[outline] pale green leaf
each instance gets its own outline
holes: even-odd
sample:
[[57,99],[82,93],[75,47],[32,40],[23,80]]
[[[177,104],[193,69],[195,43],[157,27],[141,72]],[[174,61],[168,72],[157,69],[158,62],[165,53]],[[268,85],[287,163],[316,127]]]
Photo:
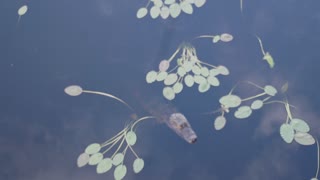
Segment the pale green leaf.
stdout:
[[27,11],[28,10],[28,6],[26,5],[21,6],[18,10],[18,12],[17,12],[19,16],[20,16],[24,15]]
[[194,82],[200,84],[206,83],[207,82],[206,78],[202,77],[204,76],[198,75],[194,75]]
[[271,68],[273,68],[275,64],[273,59],[271,55],[271,53],[270,55],[267,51],[263,58],[265,60],[266,60],[270,67]]
[[118,153],[113,157],[112,161],[113,165],[117,166],[118,165],[123,162],[124,158],[124,154],[122,153]]
[[90,154],[88,155],[94,154],[99,152],[101,148],[100,144],[96,143],[91,143],[93,144],[88,145],[86,149],[85,148],[85,153]]
[[302,145],[313,145],[315,143],[315,139],[308,133],[299,132],[295,133],[294,138],[294,140],[298,143]]
[[149,83],[153,83],[157,78],[158,73],[155,71],[151,71],[147,73],[146,78],[146,82]]
[[144,8],[140,8],[137,12],[136,17],[140,19],[141,18],[145,17],[146,16],[148,12],[147,8],[143,7]]
[[177,71],[178,75],[182,77],[186,75],[186,72],[184,68],[183,67],[179,67]]
[[64,91],[65,93],[71,96],[79,96],[83,91],[83,90],[80,86],[76,85],[71,85],[67,87],[64,89]]
[[157,6],[153,6],[150,10],[150,15],[153,19],[157,18],[160,14],[160,8]]
[[171,17],[175,18],[178,17],[181,12],[181,8],[180,7],[177,3],[172,3],[174,4],[171,4],[169,8]]
[[290,124],[294,130],[301,132],[306,133],[310,131],[310,128],[308,124],[303,120],[296,118],[295,118],[291,120]]
[[241,98],[235,95],[228,95],[221,97],[219,100],[220,104],[224,105],[226,107],[231,108],[239,106],[241,103]]
[[98,164],[96,168],[96,172],[99,174],[105,173],[111,169],[112,167],[112,160],[110,158],[106,158],[102,160],[101,160],[99,164]]
[[193,9],[191,4],[186,1],[184,1],[180,3],[181,10],[186,13],[188,14],[192,14],[193,13]]
[[272,87],[274,86],[268,85],[264,87],[264,89],[265,93],[266,93],[271,96],[275,96],[275,95],[277,92],[276,88]]
[[263,101],[259,100],[255,100],[251,105],[251,109],[252,109],[256,110],[261,108],[263,105]]
[[81,153],[83,154],[80,154],[77,160],[77,165],[79,168],[85,166],[87,164],[88,164],[90,157],[90,155],[86,153]]
[[227,33],[224,33],[220,35],[220,40],[224,42],[229,42],[233,40],[233,36],[232,35]]
[[205,79],[205,82],[199,83],[198,89],[200,93],[203,93],[209,90],[210,89],[210,85]]
[[203,6],[206,2],[206,0],[194,0],[194,2],[195,6],[199,8]]
[[126,142],[131,146],[132,146],[136,143],[137,139],[136,133],[132,131],[128,131],[130,132],[126,133]]
[[97,165],[99,162],[100,164],[100,162],[103,158],[103,154],[101,153],[95,153],[97,154],[93,154],[92,157],[91,155],[89,161],[89,165]]
[[221,65],[216,68],[218,70],[219,74],[224,75],[229,75],[229,70],[224,66]]
[[189,75],[185,76],[184,81],[186,85],[186,86],[191,87],[192,87],[194,83],[194,79],[193,76],[192,76],[188,74]]
[[178,78],[177,74],[173,73],[170,74],[165,78],[164,83],[166,85],[171,85],[175,83],[178,79]]
[[221,36],[217,35],[213,37],[212,42],[214,43],[218,43],[216,42],[220,41],[220,37]]
[[172,4],[176,2],[175,0],[165,0],[164,3],[168,5]]
[[214,127],[216,130],[220,130],[224,128],[226,124],[226,118],[223,116],[219,116],[215,119],[214,123]]
[[189,61],[188,61],[184,62],[184,64],[182,66],[185,70],[187,72],[191,71],[193,67],[193,64]]
[[160,7],[158,8],[162,7],[163,3],[163,1],[161,0],[153,0],[155,6]]
[[127,169],[125,165],[120,165],[116,167],[114,171],[114,177],[116,180],[120,180],[124,178],[127,172]]
[[159,64],[159,71],[167,71],[170,65],[170,62],[167,60],[162,60]]
[[163,6],[162,8],[161,6],[161,10],[160,15],[163,19],[167,19],[169,17],[170,13],[170,11],[168,7],[167,6]]
[[135,173],[139,173],[144,167],[144,160],[140,158],[136,158],[133,164],[133,169]]
[[208,77],[209,75],[209,71],[207,67],[202,67],[201,70],[201,75],[205,77]]
[[220,74],[220,71],[218,69],[214,68],[212,70],[211,68],[209,75],[212,76],[216,76]]
[[248,106],[242,106],[238,108],[236,112],[235,110],[234,116],[239,119],[243,119],[249,117],[252,113],[252,109]]
[[207,79],[208,83],[213,86],[219,86],[220,84],[219,80],[215,77],[213,76],[208,76]]
[[192,72],[196,75],[200,75],[201,73],[201,69],[198,65],[194,65],[192,68]]
[[157,81],[161,81],[165,80],[166,76],[167,78],[168,73],[166,72],[160,72],[159,74],[158,72],[156,79]]
[[175,94],[177,94],[181,92],[183,88],[183,84],[179,82],[178,82],[174,84],[173,89]]
[[163,90],[163,95],[166,99],[171,100],[173,100],[175,98],[175,94],[173,88],[169,87],[165,87]]
[[286,143],[291,143],[293,141],[294,137],[294,131],[292,127],[293,126],[288,125],[290,124],[285,124],[285,123],[281,125],[280,130],[280,134],[283,139]]

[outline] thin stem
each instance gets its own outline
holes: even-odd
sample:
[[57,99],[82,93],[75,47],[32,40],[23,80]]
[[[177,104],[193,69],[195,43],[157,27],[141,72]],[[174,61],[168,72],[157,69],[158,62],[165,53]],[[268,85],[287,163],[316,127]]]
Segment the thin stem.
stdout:
[[237,85],[234,85],[234,86],[229,93],[229,95],[233,92],[236,87],[241,83],[246,83],[254,86],[260,89],[264,90],[265,89],[256,84],[252,82],[248,81],[240,81],[235,84]]
[[111,148],[112,150],[112,147],[118,143],[121,138],[122,137],[118,137],[116,141],[117,142],[115,142],[106,150],[101,154],[103,154],[107,153]]
[[217,67],[207,63],[203,62],[199,60],[199,63],[209,66],[214,68],[218,68]]
[[122,146],[125,139],[124,135],[122,138],[122,140],[120,144],[117,149],[111,157],[111,160],[115,155],[116,154],[117,154],[119,150]]
[[241,100],[242,102],[256,98],[262,96],[266,94],[264,91],[263,93],[261,93],[257,95],[249,97],[245,99]]
[[178,68],[178,65],[177,65],[169,71],[168,70],[168,74],[172,72],[173,71]]
[[127,148],[128,146],[136,157],[136,158],[140,158],[139,157],[130,145],[128,144]]
[[110,144],[111,141],[115,141],[113,140],[118,138],[118,136],[120,136],[122,134],[124,134],[122,133],[128,129],[127,127],[125,128],[116,135],[111,138],[103,143],[102,143],[101,147],[104,147]]
[[82,92],[87,93],[95,94],[104,96],[115,99],[127,106],[131,111],[135,112],[133,108],[126,103],[126,102],[119,98],[110,94],[102,92],[94,91],[87,90],[83,90]]
[[131,132],[132,130],[136,124],[143,120],[154,118],[157,118],[153,116],[146,116],[144,117],[143,117],[137,120],[133,123],[131,127]]
[[265,57],[266,54],[264,50],[262,42],[260,38],[256,35],[255,35],[258,40],[260,45],[261,51]]
[[168,61],[171,62],[173,59],[177,54],[180,50],[182,48],[179,47],[175,52],[169,59]]

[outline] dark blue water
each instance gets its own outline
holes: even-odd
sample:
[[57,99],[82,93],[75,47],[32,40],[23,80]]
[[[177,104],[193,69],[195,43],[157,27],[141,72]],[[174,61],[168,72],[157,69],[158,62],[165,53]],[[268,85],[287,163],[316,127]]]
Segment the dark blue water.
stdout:
[[[233,117],[233,113],[228,114],[226,127],[221,131],[214,131],[213,124],[216,115],[204,115],[203,113],[219,108],[219,98],[228,93],[236,82],[246,80],[252,81],[262,86],[271,84],[279,89],[284,82],[289,82],[289,89],[287,95],[289,102],[298,108],[291,111],[295,117],[306,120],[311,128],[310,134],[319,138],[320,124],[318,107],[320,102],[319,94],[320,44],[320,2],[316,0],[304,1],[293,0],[245,1],[242,15],[239,1],[210,0],[203,7],[194,9],[193,15],[182,14],[176,19],[152,19],[148,16],[142,19],[136,19],[136,11],[148,2],[144,0],[93,0],[89,1],[61,0],[50,1],[28,0],[2,0],[0,7],[0,145],[0,180],[84,180],[113,179],[113,170],[102,175],[96,174],[95,167],[77,168],[76,161],[79,154],[83,152],[87,145],[94,142],[102,142],[110,138],[123,128],[128,120],[128,110],[121,104],[114,100],[94,95],[85,94],[78,97],[70,97],[63,92],[64,88],[72,84],[81,85],[84,89],[108,92],[128,101],[142,115],[148,115],[136,98],[137,92],[161,99],[163,84],[159,83],[147,84],[144,79],[147,72],[157,68],[160,61],[171,56],[182,42],[190,42],[195,46],[199,59],[210,64],[227,66],[231,72],[229,76],[221,77],[221,85],[201,95],[196,88],[185,88],[172,102],[189,120],[198,135],[198,142],[192,145],[185,142],[164,125],[151,120],[141,123],[137,129],[138,141],[134,147],[136,152],[145,160],[145,168],[138,174],[134,174],[131,167],[134,157],[130,151],[125,161],[128,167],[128,172],[125,179],[185,180],[271,180],[293,180],[310,179],[315,176],[317,165],[316,146],[301,146],[296,143],[286,144],[279,135],[280,125],[285,122],[286,116],[284,106],[276,104],[266,106],[246,119],[240,120]],[[205,34],[217,35],[225,32],[234,35],[234,40],[228,43],[213,44],[210,39],[200,39],[191,41],[194,37]],[[271,53],[275,61],[275,67],[271,70],[262,55],[255,33],[262,39],[265,50]],[[242,85],[236,92],[244,97],[252,95],[252,86]],[[30,8],[17,25],[17,10],[25,3]]]

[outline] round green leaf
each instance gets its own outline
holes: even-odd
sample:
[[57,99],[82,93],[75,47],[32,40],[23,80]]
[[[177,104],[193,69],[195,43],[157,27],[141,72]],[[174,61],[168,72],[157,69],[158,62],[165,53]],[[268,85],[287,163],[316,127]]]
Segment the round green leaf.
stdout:
[[293,118],[290,123],[290,124],[294,130],[301,132],[306,133],[310,131],[310,128],[308,124],[303,120],[295,118]]
[[271,96],[276,96],[274,95],[278,92],[277,91],[273,86],[269,85],[265,86],[264,89],[265,93],[266,93]]
[[188,14],[192,14],[193,13],[193,9],[191,4],[186,1],[182,1],[180,4],[180,6],[181,10]]
[[170,74],[165,78],[164,83],[166,85],[171,85],[175,83],[178,79],[178,78],[177,74],[173,73]]
[[315,139],[308,133],[298,132],[296,132],[294,136],[294,140],[298,143],[302,145],[313,145],[315,143]]
[[159,72],[161,73],[157,74],[156,80],[158,81],[162,81],[165,80],[166,76],[167,78],[168,73],[166,72]]
[[226,107],[231,108],[239,106],[241,103],[241,98],[235,95],[230,95],[232,94],[224,96],[219,99],[220,104],[224,105]]
[[182,77],[185,76],[186,72],[184,68],[183,67],[179,67],[177,71],[178,75]]
[[220,74],[220,71],[218,69],[214,68],[210,70],[209,75],[210,76],[216,76]]
[[20,16],[24,15],[27,11],[28,10],[28,6],[26,5],[21,6],[18,10],[18,15]]
[[165,87],[163,90],[163,95],[166,99],[171,100],[173,100],[175,98],[175,94],[173,88],[169,87]]
[[236,112],[235,112],[234,116],[239,119],[243,119],[249,117],[252,113],[252,109],[248,106],[241,106],[241,108],[240,106]]
[[90,157],[90,155],[86,153],[81,153],[83,154],[80,154],[77,160],[77,165],[79,168],[85,166],[87,164],[88,164]]
[[123,162],[124,158],[124,155],[122,153],[118,153],[113,157],[112,162],[112,163],[116,166]]
[[173,89],[175,94],[177,94],[181,92],[183,88],[183,84],[179,82],[178,82],[174,84]]
[[80,95],[83,91],[83,90],[80,86],[76,85],[72,85],[67,87],[64,89],[64,91],[65,93],[71,96],[76,96]]
[[96,143],[91,143],[93,144],[88,145],[86,149],[85,148],[85,153],[90,154],[88,155],[94,154],[99,152],[101,148],[100,144]]
[[219,116],[215,119],[214,123],[214,127],[216,130],[220,130],[224,128],[226,124],[226,118],[223,116]]
[[215,77],[213,76],[208,76],[207,79],[208,83],[213,86],[219,86],[220,84],[219,80]]
[[229,75],[229,70],[224,66],[221,65],[217,67],[217,69],[219,72],[219,74],[224,75]]
[[157,6],[153,6],[150,10],[150,15],[153,19],[157,18],[160,14],[160,8]]
[[160,15],[163,19],[167,19],[169,17],[170,13],[170,11],[168,7],[166,6],[162,6],[161,9]]
[[207,67],[202,67],[201,70],[201,75],[205,77],[208,77],[209,75],[209,71]]
[[259,100],[255,100],[251,105],[251,109],[255,110],[260,109],[263,105],[263,101]]
[[154,5],[160,8],[161,6],[162,8],[163,2],[162,0],[153,0]]
[[233,36],[232,35],[227,33],[224,33],[220,35],[220,37],[221,41],[225,42],[229,42],[233,40]]
[[100,174],[104,173],[108,171],[112,168],[112,160],[110,158],[106,158],[102,160],[101,160],[99,164],[97,165],[96,170],[97,173]]
[[198,65],[194,65],[192,68],[192,72],[196,75],[200,75],[201,73],[201,69]]
[[206,2],[206,0],[194,0],[194,2],[195,6],[199,8],[203,6]]
[[170,65],[170,62],[167,60],[162,60],[159,64],[159,71],[167,71]]
[[198,87],[199,92],[202,93],[203,93],[209,90],[210,88],[210,84],[206,81],[201,83],[200,83]]
[[177,3],[174,3],[170,5],[169,9],[171,17],[175,18],[178,17],[181,12],[181,8],[180,7]]
[[146,16],[148,12],[147,8],[143,7],[144,8],[140,8],[137,12],[136,17],[140,19],[141,18],[145,17]]
[[191,87],[192,87],[194,83],[194,79],[193,76],[192,76],[188,74],[184,79],[184,81],[186,85],[186,86]]
[[114,177],[116,180],[120,180],[124,178],[127,172],[127,169],[125,165],[120,165],[116,167],[114,171]]
[[103,154],[101,153],[95,153],[97,154],[93,154],[90,158],[89,161],[89,165],[97,165],[103,158]]
[[146,78],[146,82],[149,83],[153,83],[157,78],[158,73],[155,71],[151,71],[147,73]]
[[286,143],[291,143],[293,141],[294,137],[294,131],[292,127],[288,124],[285,124],[285,123],[281,125],[280,130],[280,134],[283,139]]
[[198,75],[194,75],[194,82],[199,83],[197,84],[202,84],[207,82],[206,78],[202,77],[204,76]]
[[164,3],[168,5],[175,3],[175,0],[165,0]]
[[220,37],[221,36],[217,35],[213,37],[212,41],[213,43],[217,43],[220,39]]
[[185,71],[188,72],[192,70],[193,66],[191,62],[189,61],[187,61],[183,63],[182,67],[184,67]]
[[136,133],[132,131],[128,131],[130,132],[126,133],[126,142],[131,146],[132,146],[136,143],[137,139]]
[[135,159],[135,160],[133,164],[133,169],[135,173],[138,173],[143,169],[144,165],[144,160],[140,158],[139,158]]

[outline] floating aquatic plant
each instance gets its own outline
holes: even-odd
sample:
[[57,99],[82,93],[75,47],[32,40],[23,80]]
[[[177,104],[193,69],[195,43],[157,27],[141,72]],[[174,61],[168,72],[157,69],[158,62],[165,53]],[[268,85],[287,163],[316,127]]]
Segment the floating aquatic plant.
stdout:
[[[182,43],[168,60],[162,60],[159,64],[159,70],[155,71],[153,70],[147,73],[146,78],[146,83],[152,83],[158,81],[163,81],[165,86],[163,90],[163,95],[166,99],[171,100],[175,99],[175,95],[180,93],[183,89],[184,85],[191,88],[194,84],[198,84],[198,91],[203,93],[209,90],[211,86],[219,86],[220,82],[217,76],[220,75],[229,75],[229,70],[224,66],[214,66],[210,64],[200,61],[196,53],[196,49],[192,45],[188,43]],[[175,58],[177,63],[173,68],[169,69],[170,65]],[[181,52],[181,56],[177,57],[177,53]]]
[[[147,119],[154,118],[153,116],[146,116],[139,119],[135,120],[131,122],[122,130],[114,136],[106,141],[102,143],[93,143],[89,145],[85,148],[84,152],[79,155],[77,162],[78,167],[82,167],[88,165],[96,166],[96,173],[100,174],[108,172],[113,166],[115,167],[114,172],[114,177],[116,180],[124,178],[127,172],[127,167],[124,162],[126,154],[129,148],[136,158],[133,163],[132,166],[134,172],[138,173],[142,170],[144,166],[144,162],[133,149],[133,147],[137,141],[137,136],[134,130],[136,125],[140,122]],[[65,93],[71,96],[78,96],[84,93],[88,93],[102,95],[116,100],[120,102],[133,111],[133,109],[126,102],[119,98],[113,95],[106,93],[96,91],[84,90],[78,85],[72,85],[65,88]],[[118,144],[118,146],[114,152],[110,154],[111,150]],[[103,147],[106,149],[102,151]]]
[[141,18],[145,17],[148,13],[149,12],[152,19],[157,19],[159,16],[163,19],[167,19],[170,15],[172,18],[176,18],[183,12],[187,14],[193,14],[193,6],[200,8],[201,7],[206,3],[206,0],[149,0],[146,6],[141,8],[137,11],[136,17],[140,19]]
[[270,68],[273,68],[275,64],[273,58],[269,52],[265,52],[264,47],[263,49],[263,45],[261,40],[257,35],[256,37],[258,40],[260,45],[261,51],[263,55],[263,60],[266,60],[269,65]]

